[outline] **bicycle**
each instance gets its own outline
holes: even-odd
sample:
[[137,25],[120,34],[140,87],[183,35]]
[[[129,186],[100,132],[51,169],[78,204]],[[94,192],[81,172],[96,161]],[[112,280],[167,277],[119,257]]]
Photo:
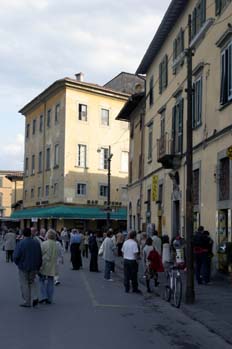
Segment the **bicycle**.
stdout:
[[180,269],[178,265],[171,265],[173,266],[169,266],[169,268],[166,275],[167,275],[167,283],[165,287],[164,295],[164,299],[168,302],[170,302],[173,298],[173,303],[176,308],[179,308],[181,304],[182,294],[182,282],[181,278]]

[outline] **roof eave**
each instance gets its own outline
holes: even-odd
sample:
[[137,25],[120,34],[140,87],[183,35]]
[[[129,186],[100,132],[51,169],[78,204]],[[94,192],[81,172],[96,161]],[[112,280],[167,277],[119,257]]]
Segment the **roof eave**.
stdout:
[[152,62],[158,53],[160,49],[165,41],[168,34],[171,31],[177,20],[184,10],[188,0],[172,0],[163,18],[161,23],[144,56],[139,66],[136,71],[136,74],[146,74]]

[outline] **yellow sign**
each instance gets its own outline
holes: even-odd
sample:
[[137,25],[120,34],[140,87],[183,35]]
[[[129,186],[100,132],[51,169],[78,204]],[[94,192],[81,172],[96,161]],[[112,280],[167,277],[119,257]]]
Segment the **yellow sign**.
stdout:
[[152,201],[157,201],[158,199],[158,176],[154,175],[152,178]]
[[227,155],[231,161],[232,159],[232,146],[230,146],[227,150]]

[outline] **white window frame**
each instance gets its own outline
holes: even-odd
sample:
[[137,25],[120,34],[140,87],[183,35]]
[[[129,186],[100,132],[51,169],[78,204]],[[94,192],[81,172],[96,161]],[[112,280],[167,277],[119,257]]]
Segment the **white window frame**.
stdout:
[[[107,198],[108,194],[108,185],[106,184],[99,184],[99,197],[103,198]],[[106,195],[101,195],[101,190],[104,186],[104,190],[106,190],[106,194],[105,192]]]
[[195,128],[199,127],[202,123],[202,110],[203,102],[202,104],[203,98],[203,80],[202,76],[200,76],[194,81],[193,86],[194,91],[193,94],[193,128]]
[[43,155],[42,151],[39,152],[38,161],[38,171],[39,173],[43,171]]
[[52,111],[50,108],[47,112],[47,128],[50,128],[51,126],[51,119]]
[[87,184],[82,182],[78,182],[76,185],[76,195],[79,197],[85,197],[87,194]]
[[[46,170],[50,170],[51,168],[51,148],[50,146],[46,148]],[[49,158],[48,156],[49,153]]]
[[54,151],[54,167],[58,167],[59,165],[59,144],[55,144]]
[[78,144],[77,149],[77,166],[82,168],[86,168],[87,160],[87,145],[83,144]]
[[31,166],[31,175],[34,175],[35,173],[35,156],[33,153],[32,157]]
[[109,126],[109,119],[110,113],[109,109],[105,108],[101,108],[101,125],[104,126]]
[[37,193],[38,195],[38,199],[41,199],[42,197],[42,188],[40,185],[38,188],[38,193]]
[[87,122],[88,118],[88,108],[87,104],[82,103],[78,103],[78,120],[81,121]]
[[55,107],[55,124],[58,124],[59,123],[60,115],[60,103],[57,103]]
[[108,168],[108,164],[109,152],[109,148],[107,147],[101,147],[100,150],[100,158],[99,169],[102,170],[107,170]]
[[147,155],[149,163],[151,160],[152,162],[153,150],[153,123],[151,123],[148,127],[148,151]]

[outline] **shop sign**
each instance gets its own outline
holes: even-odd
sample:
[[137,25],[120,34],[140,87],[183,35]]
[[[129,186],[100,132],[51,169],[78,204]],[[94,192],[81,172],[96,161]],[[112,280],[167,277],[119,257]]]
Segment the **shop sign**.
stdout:
[[158,176],[156,175],[155,174],[152,178],[152,201],[157,201],[158,199]]

